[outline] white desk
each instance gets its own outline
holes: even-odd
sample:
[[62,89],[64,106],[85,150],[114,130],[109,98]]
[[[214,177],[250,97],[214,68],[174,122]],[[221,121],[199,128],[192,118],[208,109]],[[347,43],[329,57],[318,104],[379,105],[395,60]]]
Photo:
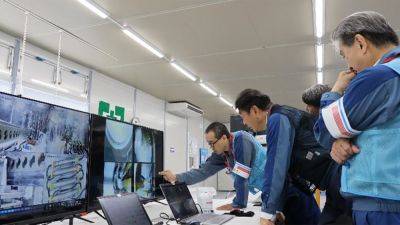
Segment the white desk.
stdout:
[[[236,217],[223,225],[258,225],[259,223],[260,207],[254,207],[251,202],[248,208],[244,211],[251,211],[255,212],[255,216],[251,217]],[[168,215],[172,216],[169,206],[165,206],[158,203],[149,203],[144,206],[150,218],[153,222],[164,221],[159,216],[161,212],[167,213]],[[97,225],[107,225],[106,221],[94,213],[91,213],[83,217],[92,221]],[[232,199],[214,199],[213,204],[214,209],[224,204],[231,203]],[[74,225],[88,225],[93,224],[87,222],[75,219],[74,221]],[[64,221],[60,222],[56,222],[50,224],[52,225],[68,225],[68,221]],[[171,225],[175,225],[177,224],[174,220],[168,223]],[[226,213],[224,211],[215,211],[215,213],[220,214]]]
[[[256,214],[252,217],[236,217],[224,224],[225,225],[255,225],[259,224],[260,214],[261,207],[254,207],[252,203],[249,203],[248,207],[243,211],[252,211]],[[155,222],[156,222],[160,221],[159,214],[162,212],[164,212],[171,216],[172,216],[172,212],[170,210],[169,206],[164,206],[157,203],[150,203],[145,206],[146,210],[149,215],[150,218]],[[215,209],[220,206],[226,204],[231,203],[233,199],[214,199],[213,202],[213,207],[215,211],[216,214],[222,214],[227,212],[225,211],[216,211]],[[178,224],[174,221],[169,222],[170,225],[174,225]]]

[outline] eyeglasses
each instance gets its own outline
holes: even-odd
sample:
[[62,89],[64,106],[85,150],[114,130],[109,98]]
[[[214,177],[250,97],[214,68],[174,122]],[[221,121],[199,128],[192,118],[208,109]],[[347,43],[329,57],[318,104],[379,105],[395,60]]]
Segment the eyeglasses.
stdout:
[[220,138],[213,142],[208,142],[209,145],[213,150],[215,145],[219,140],[221,140],[222,137],[220,137]]

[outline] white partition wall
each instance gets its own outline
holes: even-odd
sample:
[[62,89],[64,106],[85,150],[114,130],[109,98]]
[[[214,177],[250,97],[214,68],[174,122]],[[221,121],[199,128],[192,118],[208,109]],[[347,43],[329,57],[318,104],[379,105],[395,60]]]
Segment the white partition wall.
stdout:
[[164,168],[172,171],[178,173],[185,172],[187,169],[187,120],[183,118],[173,115],[169,113],[165,113],[165,117],[164,154]]
[[148,127],[159,130],[164,131],[165,101],[148,94],[140,90],[136,89],[134,97],[135,101],[134,102],[134,117],[137,118],[140,125]]

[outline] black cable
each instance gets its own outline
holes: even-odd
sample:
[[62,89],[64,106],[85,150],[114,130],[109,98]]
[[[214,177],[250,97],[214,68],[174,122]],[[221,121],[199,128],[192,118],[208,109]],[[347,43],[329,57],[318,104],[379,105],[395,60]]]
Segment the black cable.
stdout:
[[161,213],[159,214],[161,215],[159,215],[161,219],[167,220],[166,223],[166,225],[169,225],[169,222],[174,221],[176,221],[179,225],[180,223],[180,222],[174,218],[172,218],[167,214],[163,212]]
[[202,214],[203,214],[203,210],[200,204],[196,203],[197,207],[198,205],[200,209]]

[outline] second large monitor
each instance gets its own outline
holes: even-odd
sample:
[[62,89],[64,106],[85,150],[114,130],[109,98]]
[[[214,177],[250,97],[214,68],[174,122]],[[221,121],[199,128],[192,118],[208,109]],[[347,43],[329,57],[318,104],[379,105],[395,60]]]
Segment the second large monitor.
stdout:
[[117,121],[94,115],[92,117],[91,153],[89,191],[89,210],[98,209],[96,197],[113,195],[123,193],[135,192],[143,197],[154,197],[158,193],[156,188],[158,181],[156,178],[156,174],[163,169],[163,132],[143,127]]

